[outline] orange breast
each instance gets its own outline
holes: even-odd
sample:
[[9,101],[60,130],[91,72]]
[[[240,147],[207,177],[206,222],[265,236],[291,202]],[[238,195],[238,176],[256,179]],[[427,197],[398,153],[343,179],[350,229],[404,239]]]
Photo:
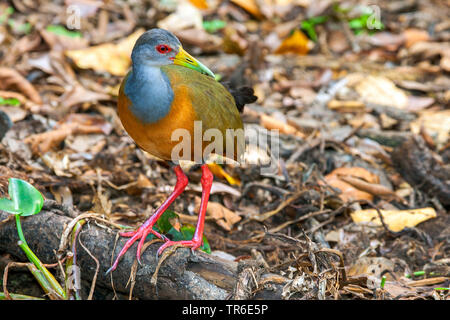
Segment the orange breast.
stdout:
[[125,129],[140,148],[155,156],[164,160],[171,160],[172,149],[180,142],[178,141],[171,141],[172,133],[174,130],[182,128],[187,130],[193,139],[194,122],[196,118],[187,90],[186,86],[178,86],[174,91],[174,99],[172,103],[171,109],[167,116],[155,123],[147,124],[141,122],[129,109],[131,102],[123,92],[124,82],[123,82],[119,92],[118,105],[118,114]]

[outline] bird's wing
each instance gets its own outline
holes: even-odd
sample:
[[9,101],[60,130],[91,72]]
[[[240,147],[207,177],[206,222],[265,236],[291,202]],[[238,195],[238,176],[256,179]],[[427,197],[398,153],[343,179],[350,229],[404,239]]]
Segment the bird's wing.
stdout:
[[[226,130],[230,129],[234,130],[239,129],[243,129],[242,121],[234,99],[230,92],[221,84],[210,77],[185,67],[174,65],[169,65],[161,68],[167,75],[171,83],[175,96],[180,92],[187,92],[190,101],[196,115],[197,120],[202,121],[202,127],[203,131],[210,129],[217,129],[222,133],[224,138],[226,138]],[[243,136],[238,138],[238,144],[243,148]]]
[[184,67],[175,65],[163,66],[162,69],[167,75],[170,81],[175,95],[177,90],[182,86],[189,95],[190,100],[199,120],[203,121],[204,128],[216,128],[220,130],[242,128],[242,122],[233,97],[226,88],[212,78],[202,74],[197,71]]

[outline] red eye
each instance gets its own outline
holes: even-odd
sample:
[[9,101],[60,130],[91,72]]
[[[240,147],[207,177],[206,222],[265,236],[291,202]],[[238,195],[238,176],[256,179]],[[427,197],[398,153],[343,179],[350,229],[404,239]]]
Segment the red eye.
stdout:
[[171,51],[172,50],[169,46],[165,45],[160,45],[156,46],[156,50],[160,53],[163,54],[165,54]]

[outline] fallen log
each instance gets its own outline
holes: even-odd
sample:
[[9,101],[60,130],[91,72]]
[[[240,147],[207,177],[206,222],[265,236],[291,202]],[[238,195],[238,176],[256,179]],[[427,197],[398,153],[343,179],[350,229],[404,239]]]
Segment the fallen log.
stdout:
[[[238,278],[238,264],[198,251],[193,254],[188,248],[179,248],[162,263],[157,275],[156,288],[151,280],[157,268],[158,260],[156,253],[161,243],[153,243],[142,255],[142,265],[137,268],[132,296],[141,299],[224,299],[231,297]],[[105,274],[111,264],[112,257],[116,257],[127,239],[120,238],[115,246],[117,232],[92,221],[84,225],[79,235],[81,241],[84,245],[99,262],[100,266],[97,278],[97,285],[111,289],[113,282],[114,290],[128,294],[130,287],[127,283],[136,257],[136,244],[131,248],[122,259],[117,269],[109,275]],[[47,205],[39,214],[22,218],[22,226],[25,237],[30,247],[43,263],[49,264],[57,262],[56,253],[65,227],[73,219],[63,215],[62,211]],[[0,252],[7,252],[22,261],[26,261],[26,257],[17,245],[18,238],[14,218],[6,223],[0,224]],[[96,273],[96,263],[84,249],[77,245],[77,264],[80,269],[81,278],[90,282]],[[10,215],[0,210],[0,223]]]

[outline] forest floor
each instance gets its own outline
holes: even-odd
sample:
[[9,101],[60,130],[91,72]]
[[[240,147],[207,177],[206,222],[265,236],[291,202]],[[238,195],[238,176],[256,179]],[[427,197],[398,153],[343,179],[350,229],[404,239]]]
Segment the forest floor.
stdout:
[[[259,100],[246,106],[242,115],[246,128],[265,135],[272,131],[268,141],[274,160],[274,169],[268,173],[255,164],[214,166],[215,178],[206,220],[205,235],[213,254],[232,261],[257,260],[264,269],[278,275],[284,299],[449,299],[450,275],[450,108],[450,1],[401,0],[397,1],[333,1],[329,0],[211,1],[208,8],[200,9],[205,1],[20,1],[13,0],[0,2],[0,195],[8,195],[8,179],[14,177],[29,181],[46,198],[73,209],[76,214],[95,213],[113,223],[135,227],[145,221],[170,193],[175,183],[175,175],[168,165],[141,150],[126,133],[117,114],[117,97],[120,84],[130,66],[130,53],[138,36],[150,28],[158,27],[170,30],[180,39],[185,49],[211,69],[221,81],[253,87]],[[170,209],[178,215],[171,223],[174,228],[184,227],[190,230],[196,222],[201,193],[200,169],[185,167],[190,184]],[[11,271],[8,291],[43,297],[43,293],[27,271]],[[0,269],[2,274],[7,263],[18,259],[4,248],[0,252]],[[246,157],[263,162],[269,159],[268,154],[250,149]],[[247,298],[256,297],[258,285]]]

